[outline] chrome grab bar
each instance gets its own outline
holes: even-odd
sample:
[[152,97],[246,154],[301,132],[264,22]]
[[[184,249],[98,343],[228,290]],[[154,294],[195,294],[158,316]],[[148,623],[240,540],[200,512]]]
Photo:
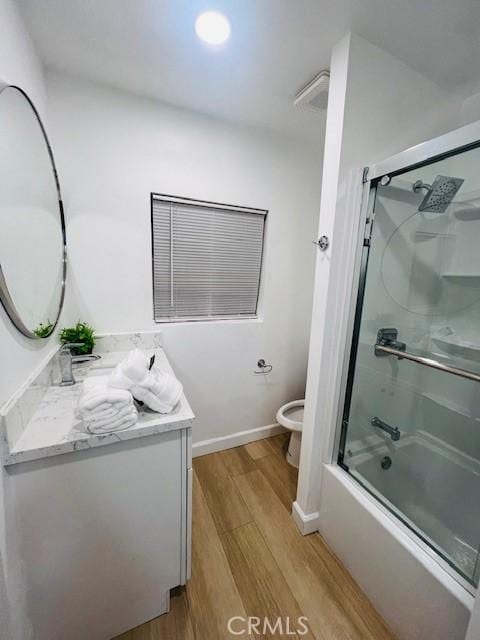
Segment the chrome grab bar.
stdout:
[[375,355],[391,355],[400,359],[405,359],[428,367],[434,369],[455,375],[459,377],[475,381],[480,383],[480,374],[441,363],[433,359],[417,355],[385,345],[377,343],[375,346]]

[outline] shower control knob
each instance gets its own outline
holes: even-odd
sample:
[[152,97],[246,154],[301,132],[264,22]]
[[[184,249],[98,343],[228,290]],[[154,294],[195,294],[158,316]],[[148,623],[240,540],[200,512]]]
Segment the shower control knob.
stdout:
[[317,244],[321,251],[325,251],[329,246],[329,239],[326,235],[322,235],[319,239],[315,244]]

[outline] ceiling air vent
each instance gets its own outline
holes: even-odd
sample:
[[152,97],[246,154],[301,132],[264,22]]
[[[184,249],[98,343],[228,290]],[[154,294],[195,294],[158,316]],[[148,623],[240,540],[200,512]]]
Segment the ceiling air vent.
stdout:
[[296,94],[294,101],[294,105],[299,106],[306,107],[317,110],[327,109],[329,82],[330,74],[328,70],[323,70],[317,75],[305,86]]

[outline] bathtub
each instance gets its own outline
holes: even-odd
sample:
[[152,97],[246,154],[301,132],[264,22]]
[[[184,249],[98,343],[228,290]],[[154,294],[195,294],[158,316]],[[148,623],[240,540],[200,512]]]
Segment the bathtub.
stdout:
[[[390,511],[402,519],[404,523],[438,553],[451,566],[455,568],[468,582],[477,584],[480,566],[478,553],[480,540],[480,465],[478,461],[463,454],[427,433],[420,431],[386,450],[384,446],[378,447],[376,451],[360,455],[349,464],[350,471],[373,495],[378,497]],[[388,468],[382,468],[382,460],[387,460]]]
[[[480,492],[480,476],[479,463],[426,433],[418,432],[392,445],[381,441],[375,446],[357,450],[348,461],[349,473],[333,463],[323,466],[318,530],[374,604],[398,640],[464,640],[474,600],[474,589],[469,582],[478,568],[475,540],[479,540],[480,522],[478,499]],[[388,455],[392,465],[387,469],[382,469],[381,460]],[[457,566],[463,575],[452,569],[453,564]],[[402,521],[395,516],[402,512]],[[381,492],[381,502],[375,498]]]

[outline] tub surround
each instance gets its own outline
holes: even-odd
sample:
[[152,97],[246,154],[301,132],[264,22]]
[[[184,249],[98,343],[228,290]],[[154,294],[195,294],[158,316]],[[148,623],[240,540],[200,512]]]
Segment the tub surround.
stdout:
[[144,407],[139,408],[137,424],[128,429],[109,434],[93,435],[85,433],[80,420],[73,414],[82,390],[82,381],[87,377],[109,373],[126,355],[129,348],[140,348],[150,356],[155,354],[157,365],[163,370],[174,373],[161,346],[161,332],[149,333],[121,334],[101,336],[96,353],[101,356],[100,360],[73,366],[77,383],[71,387],[60,387],[53,382],[58,379],[58,359],[56,354],[23,390],[5,405],[1,414],[2,428],[2,455],[4,464],[9,465],[87,449],[162,433],[168,431],[191,427],[194,416],[184,394],[172,413],[164,415],[153,412]]

